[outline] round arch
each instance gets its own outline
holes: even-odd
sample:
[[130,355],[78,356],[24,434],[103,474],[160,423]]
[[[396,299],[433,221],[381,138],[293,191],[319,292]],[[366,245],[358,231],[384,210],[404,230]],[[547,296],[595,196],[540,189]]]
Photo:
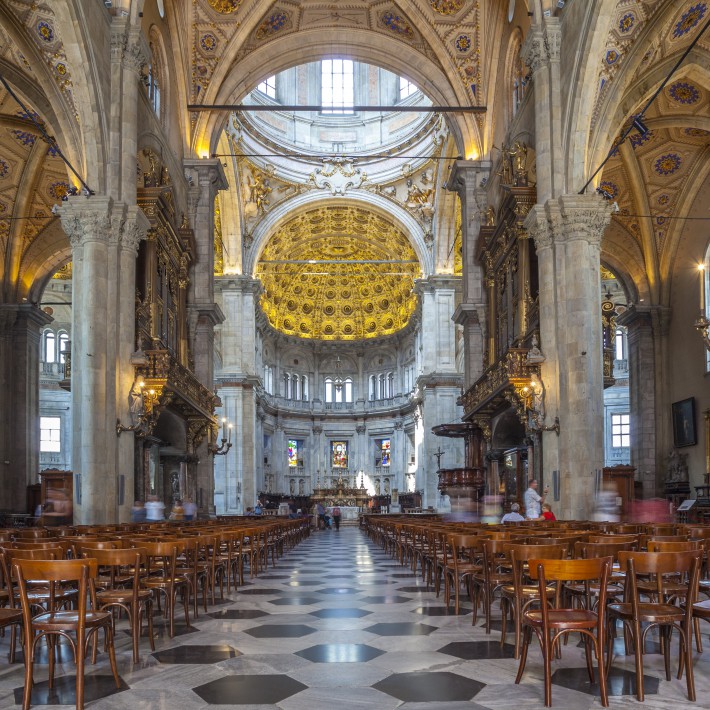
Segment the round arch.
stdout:
[[423,229],[412,215],[385,198],[376,194],[351,192],[346,198],[324,200],[321,192],[313,192],[300,195],[279,205],[261,220],[254,232],[252,245],[245,259],[244,274],[254,275],[259,258],[271,235],[287,221],[293,218],[310,207],[319,206],[339,206],[355,204],[368,209],[394,223],[407,235],[420,263],[425,278],[434,272],[432,254],[425,244]]
[[[279,52],[276,56],[270,43],[252,52],[228,72],[212,99],[216,104],[237,104],[261,81],[267,77],[295,66],[335,55],[345,55],[355,60],[378,66],[413,81],[436,105],[469,105],[462,88],[454,87],[443,69],[414,49],[402,43],[397,45],[397,52],[392,52],[392,44],[383,35],[363,30],[348,29],[329,32],[325,43],[322,32],[311,30],[295,33],[280,40]],[[482,148],[480,132],[472,114],[448,114],[447,121],[460,154],[467,155],[474,151],[480,155]],[[192,149],[199,155],[215,152],[221,131],[227,119],[222,113],[210,112],[199,116]]]

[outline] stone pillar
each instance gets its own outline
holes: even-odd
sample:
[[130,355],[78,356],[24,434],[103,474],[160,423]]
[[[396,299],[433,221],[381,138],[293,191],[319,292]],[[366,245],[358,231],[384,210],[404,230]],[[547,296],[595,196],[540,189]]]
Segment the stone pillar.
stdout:
[[[41,329],[53,319],[32,304],[2,304],[0,308],[0,399],[3,403],[0,413],[0,469],[2,473],[2,485],[0,489],[0,506],[1,510],[26,513],[27,485],[38,481],[40,440],[39,427],[39,374]],[[70,442],[62,440],[62,446],[69,446]]]
[[562,120],[560,62],[561,30],[559,18],[550,16],[541,18],[541,24],[531,27],[528,33],[521,53],[527,65],[531,68],[535,113],[536,185],[538,202],[543,203],[552,197],[559,196],[564,190],[564,168],[565,162],[562,150]]
[[405,490],[406,470],[407,463],[405,437],[402,419],[397,418],[394,424],[394,432],[391,443],[391,458],[390,467],[392,484],[392,488],[396,488],[400,491]]
[[458,325],[463,326],[465,359],[464,370],[464,386],[467,390],[481,375],[484,368],[486,308],[487,297],[483,271],[476,258],[482,212],[485,208],[486,199],[484,189],[490,173],[490,161],[471,161],[457,160],[454,166],[447,184],[449,189],[458,192],[461,201],[462,223],[463,296],[461,303],[454,313],[450,314]]
[[657,387],[658,374],[657,361],[657,335],[664,335],[655,331],[662,330],[670,315],[669,310],[659,306],[644,307],[634,304],[617,318],[617,323],[627,328],[630,413],[631,464],[636,468],[636,480],[642,482],[644,498],[648,498],[663,494],[663,458],[671,444],[658,434],[659,410],[663,411],[660,401],[662,394]]
[[553,470],[559,470],[561,477],[561,499],[558,517],[583,519],[590,515],[594,489],[594,471],[603,468],[603,378],[600,279],[600,241],[610,218],[610,206],[595,195],[567,195],[532,208],[524,224],[534,239],[538,257],[541,349],[547,357],[541,368],[541,379],[545,389],[544,406],[547,426],[558,415],[560,420],[560,434],[549,431],[543,433],[543,476],[548,480]]
[[[114,335],[118,329],[115,310],[109,308],[109,251],[115,251],[111,220],[113,205],[111,198],[94,196],[90,200],[78,196],[64,203],[61,209],[62,226],[71,240],[73,265],[72,356],[73,463],[75,475],[74,498],[74,522],[80,524],[97,524],[114,522],[116,517],[117,440],[115,428],[116,420],[116,361],[109,362],[109,331]],[[115,298],[115,292],[113,288],[110,295]]]
[[[214,327],[223,321],[224,317],[220,308],[215,302],[214,285],[214,205],[217,192],[228,187],[220,160],[204,159],[192,159],[183,161],[190,186],[188,195],[190,223],[194,233],[196,245],[195,267],[191,275],[190,290],[188,300],[188,312],[190,343],[196,377],[208,389],[214,389]],[[204,441],[197,450],[198,462],[196,466],[196,485],[202,506],[199,515],[214,515],[214,459],[207,454],[207,441]]]
[[459,280],[450,277],[434,276],[418,282],[416,287],[420,295],[422,318],[421,329],[426,335],[422,342],[422,365],[424,372],[453,373],[457,372],[456,357],[456,332],[452,317],[456,308],[456,292],[459,286]]

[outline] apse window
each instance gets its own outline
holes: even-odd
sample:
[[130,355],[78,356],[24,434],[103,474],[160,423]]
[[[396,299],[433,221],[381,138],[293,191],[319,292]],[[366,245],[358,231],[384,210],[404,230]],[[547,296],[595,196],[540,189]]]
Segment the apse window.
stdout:
[[399,77],[399,96],[400,100],[404,100],[418,91],[418,87],[407,79],[403,77]]
[[612,414],[612,447],[617,448],[626,448],[630,447],[630,416],[627,412],[626,414]]
[[58,417],[40,417],[40,452],[61,453],[61,419]]
[[323,114],[354,114],[354,65],[352,60],[340,59],[333,59],[321,61],[321,105]]
[[257,85],[257,90],[268,97],[272,99],[276,99],[276,76],[272,76]]

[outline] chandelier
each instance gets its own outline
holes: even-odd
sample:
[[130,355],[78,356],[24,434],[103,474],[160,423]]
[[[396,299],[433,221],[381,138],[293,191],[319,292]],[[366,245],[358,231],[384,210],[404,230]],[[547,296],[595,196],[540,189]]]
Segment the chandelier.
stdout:
[[334,386],[336,391],[339,392],[343,389],[342,368],[342,364],[339,355],[336,358],[335,367],[336,373],[334,379]]

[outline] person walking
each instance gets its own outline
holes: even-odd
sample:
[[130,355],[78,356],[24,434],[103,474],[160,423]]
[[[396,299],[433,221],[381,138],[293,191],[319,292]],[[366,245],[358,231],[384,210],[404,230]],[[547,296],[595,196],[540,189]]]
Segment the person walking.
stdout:
[[341,519],[341,511],[339,507],[335,506],[332,511],[332,516],[336,531],[339,531]]
[[318,501],[316,511],[318,519],[318,529],[325,529],[326,527],[325,513],[326,513],[325,509],[322,503]]

